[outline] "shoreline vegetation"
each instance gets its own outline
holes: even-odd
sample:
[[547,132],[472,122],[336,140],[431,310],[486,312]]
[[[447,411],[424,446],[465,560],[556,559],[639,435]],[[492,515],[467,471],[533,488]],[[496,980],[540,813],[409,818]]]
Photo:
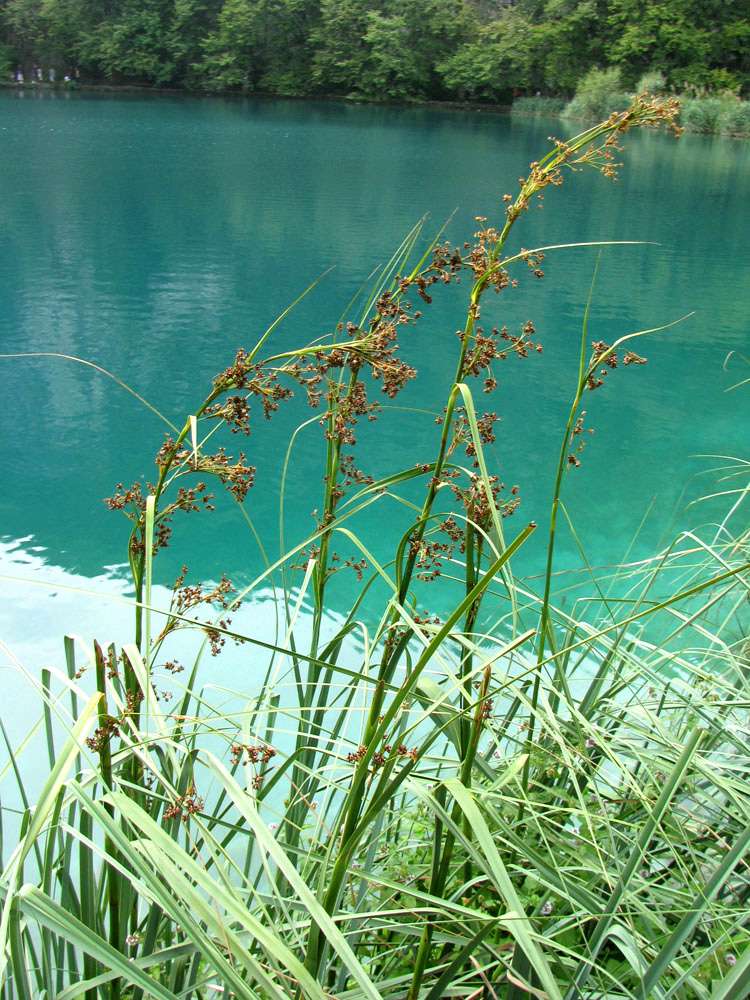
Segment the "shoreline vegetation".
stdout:
[[[0,989],[3,1000],[203,1000],[220,996],[262,1000],[740,1000],[750,973],[750,750],[747,737],[750,701],[748,461],[721,456],[716,473],[726,510],[717,523],[691,504],[692,524],[645,563],[596,568],[581,547],[584,580],[557,577],[559,538],[575,531],[564,501],[582,463],[616,461],[617,437],[602,446],[588,415],[589,393],[637,392],[646,343],[672,326],[612,333],[591,318],[594,276],[569,367],[547,503],[527,522],[517,485],[502,482],[495,452],[508,434],[536,434],[530,393],[523,412],[503,412],[503,382],[545,361],[532,319],[506,326],[508,297],[545,294],[517,281],[519,271],[543,280],[545,256],[562,244],[512,251],[511,231],[585,169],[616,181],[626,132],[645,125],[679,134],[677,101],[638,96],[627,109],[549,148],[523,170],[516,193],[505,193],[454,242],[416,226],[341,316],[315,325],[316,338],[271,355],[272,333],[316,282],[256,341],[237,346],[176,426],[165,419],[148,480],[116,485],[106,503],[121,527],[134,587],[132,630],[113,645],[66,636],[59,662],[37,675],[13,665],[40,700],[40,713],[28,736],[14,745],[3,730],[10,761],[1,772]],[[322,445],[315,526],[263,541],[267,570],[239,594],[226,576],[203,586],[182,572],[159,607],[160,555],[224,501],[251,509],[264,475],[250,463],[263,447],[264,421],[295,405],[300,419],[290,438]],[[427,447],[413,446],[405,466],[384,447],[385,478],[373,479],[357,438],[381,431],[380,410],[398,397],[407,432],[409,390],[420,374],[400,350],[416,323],[439,334],[430,307],[435,296],[457,296],[463,316],[446,396],[435,400],[435,427]],[[276,640],[269,642],[231,622],[239,604],[270,584],[275,592]],[[369,551],[360,530],[376,503],[394,511],[380,558]],[[535,531],[543,538],[537,578],[515,576],[515,555]],[[237,656],[236,690],[211,683],[212,655]],[[349,584],[344,609],[330,582],[339,572]],[[289,480],[287,464],[280,475],[280,524]]]
[[514,114],[561,114],[570,119],[595,122],[612,112],[625,110],[633,93],[679,96],[683,103],[681,125],[690,131],[747,137],[750,133],[748,102],[742,99],[750,87],[750,27],[741,4],[713,3],[709,13],[699,0],[601,0],[595,4],[565,0],[499,0],[491,3],[454,0],[150,0],[91,5],[72,0],[0,0],[0,80],[7,85],[166,88],[193,94],[234,94],[394,104],[433,104],[493,110],[512,108]]
[[[306,100],[394,107],[420,107],[492,114],[509,114],[521,117],[563,119],[572,123],[595,121],[612,112],[624,110],[633,99],[634,94],[621,91],[606,92],[590,104],[578,91],[572,100],[560,97],[520,96],[508,104],[475,103],[464,101],[374,100],[358,95],[294,95],[265,92],[239,93],[233,89],[225,92],[209,91],[187,91],[183,88],[102,82],[81,84],[71,80],[60,84],[0,82],[0,89],[37,93],[71,93],[192,96],[232,98],[250,97],[269,100]],[[678,97],[680,108],[677,120],[685,132],[741,139],[750,138],[750,101],[742,100],[732,89],[718,93],[702,92],[695,88]]]
[[[510,110],[512,114],[534,117],[553,117],[576,121],[597,120],[610,113],[624,110],[633,99],[633,94],[625,91],[618,71],[593,69],[580,80],[574,96],[570,101],[563,98],[537,96],[516,98]],[[677,96],[680,102],[679,125],[687,132],[742,138],[750,138],[750,102],[741,99],[735,91],[728,89],[718,92],[707,92],[693,86]],[[666,81],[661,73],[647,73],[637,83],[636,92],[663,95],[667,92]]]

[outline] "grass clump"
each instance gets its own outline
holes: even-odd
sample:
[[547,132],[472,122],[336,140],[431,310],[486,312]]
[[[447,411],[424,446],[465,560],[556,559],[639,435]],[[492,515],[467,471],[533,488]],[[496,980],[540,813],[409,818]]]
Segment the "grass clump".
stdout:
[[719,134],[747,138],[750,134],[750,103],[740,99],[738,95],[730,90],[719,93],[706,93],[694,89],[692,96],[686,96],[682,103],[680,119],[682,125],[687,131],[706,134]]
[[[546,556],[538,592],[513,574],[513,558],[537,525],[516,527],[517,489],[503,486],[485,457],[499,414],[478,410],[470,386],[495,393],[502,364],[529,361],[541,346],[531,321],[515,332],[491,324],[496,295],[512,294],[515,268],[527,266],[540,278],[547,249],[507,251],[509,235],[537,196],[562,183],[565,169],[591,167],[613,177],[620,134],[637,125],[674,125],[676,103],[639,98],[624,112],[551,149],[529,172],[497,228],[483,219],[462,247],[438,240],[418,254],[418,227],[376,277],[352,317],[312,344],[265,357],[267,335],[236,354],[180,429],[172,426],[156,456],[154,484],[119,485],[108,503],[132,522],[128,551],[136,590],[134,634],[119,648],[66,641],[66,669],[28,678],[42,700],[51,774],[33,804],[22,779],[23,747],[13,748],[21,835],[3,857],[0,971],[5,996],[104,999],[209,997],[422,1000],[444,998],[735,997],[748,970],[748,681],[747,610],[750,534],[733,523],[748,486],[740,479],[732,514],[709,536],[686,532],[651,561],[553,588],[556,537],[565,516],[563,485],[580,464],[587,431],[584,396],[638,370],[637,330],[609,345],[590,332],[585,311],[568,419],[561,430]],[[177,579],[169,608],[154,607],[154,567],[177,518],[212,508],[211,480],[245,504],[257,474],[243,453],[230,457],[218,437],[248,434],[253,406],[270,419],[295,389],[315,411],[298,432],[320,427],[325,445],[325,469],[317,530],[284,546],[274,564],[239,595],[224,576],[211,590]],[[439,292],[465,294],[465,324],[457,339],[455,377],[436,424],[435,452],[375,480],[356,459],[360,420],[378,417],[382,394],[392,401],[418,374],[400,355],[398,342]],[[178,633],[190,629],[213,653],[235,640],[254,667],[252,688],[219,693],[202,684],[200,658],[179,664],[170,649]],[[272,644],[231,623],[241,601],[272,583],[282,624]],[[356,531],[372,504],[384,502],[405,513],[385,562],[368,550]],[[357,581],[345,612],[330,624],[331,579],[341,571]],[[384,593],[377,615],[364,614],[365,596]],[[746,465],[723,471],[746,479]]]
[[536,96],[534,97],[518,97],[514,99],[511,109],[511,113],[532,117],[559,117],[568,102],[564,98]]

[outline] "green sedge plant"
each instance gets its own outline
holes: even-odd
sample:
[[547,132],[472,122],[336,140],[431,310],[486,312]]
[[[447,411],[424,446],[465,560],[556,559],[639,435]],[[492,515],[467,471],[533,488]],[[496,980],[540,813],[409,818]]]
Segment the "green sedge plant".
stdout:
[[[674,125],[676,102],[639,97],[627,109],[553,149],[531,169],[497,229],[481,218],[476,235],[460,248],[438,238],[422,251],[417,226],[333,333],[303,347],[265,356],[269,332],[216,376],[206,397],[180,428],[172,426],[156,456],[155,482],[120,485],[107,503],[132,521],[128,552],[135,587],[133,639],[118,648],[67,638],[65,668],[29,679],[40,695],[51,774],[33,803],[23,778],[24,746],[11,748],[5,779],[21,802],[18,844],[4,845],[0,929],[3,997],[101,1000],[208,997],[404,1000],[628,997],[739,998],[748,970],[748,685],[747,607],[750,533],[734,526],[748,487],[732,478],[730,514],[712,533],[686,532],[651,560],[553,587],[555,538],[565,520],[564,481],[576,468],[585,432],[584,394],[602,386],[602,371],[643,363],[631,334],[610,346],[582,327],[579,368],[556,470],[546,559],[539,593],[513,574],[513,557],[537,526],[532,522],[508,531],[519,502],[487,465],[498,413],[477,411],[470,385],[497,390],[496,366],[537,351],[536,332],[530,322],[516,333],[491,325],[495,293],[509,294],[518,264],[538,273],[550,247],[507,253],[509,234],[536,196],[586,165],[614,176],[621,134],[638,125]],[[315,411],[294,436],[318,429],[326,450],[317,529],[291,542],[242,593],[224,576],[208,590],[178,577],[168,609],[154,605],[154,570],[177,516],[213,508],[212,480],[250,507],[256,471],[244,454],[229,456],[220,436],[249,434],[251,407],[269,417],[297,391]],[[393,401],[418,373],[400,357],[398,342],[438,292],[455,287],[468,298],[453,378],[431,455],[375,481],[356,461],[357,425],[382,409],[371,389]],[[249,690],[215,692],[203,679],[201,657],[234,642],[264,671]],[[377,559],[357,533],[357,519],[386,498],[409,511],[410,525],[394,535],[390,562]],[[281,624],[271,644],[231,624],[241,600],[272,584]],[[356,579],[355,596],[333,627],[331,580],[340,571]],[[186,666],[169,651],[178,634],[197,632],[201,649]],[[375,617],[364,599],[385,594]]]

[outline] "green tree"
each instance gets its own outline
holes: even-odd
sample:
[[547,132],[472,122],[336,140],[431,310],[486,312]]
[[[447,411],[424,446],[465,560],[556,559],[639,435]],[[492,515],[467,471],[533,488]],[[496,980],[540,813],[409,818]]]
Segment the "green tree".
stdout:
[[331,93],[347,93],[354,91],[379,99],[404,99],[447,96],[441,75],[437,72],[437,64],[467,36],[473,16],[469,7],[460,0],[384,0],[378,3],[371,0],[322,0],[320,21],[313,33],[313,80],[320,91]]
[[44,52],[48,45],[46,25],[40,0],[7,0],[1,11],[2,37],[12,54],[11,58],[20,63],[43,58]]
[[83,0],[42,0],[41,8],[46,27],[48,44],[47,53],[50,62],[60,69],[81,65],[85,61],[86,44],[97,21],[95,19],[98,13],[96,4],[88,4]]
[[214,28],[222,5],[221,0],[174,0],[173,11],[166,42],[175,70],[175,78],[190,88],[200,86],[201,82],[200,64],[203,58],[205,40]]
[[316,88],[328,93],[346,93],[358,86],[361,68],[369,50],[365,40],[368,24],[368,0],[322,0],[320,21],[311,34],[313,53],[311,71],[312,79]]
[[455,54],[441,61],[437,67],[447,86],[460,96],[496,102],[508,102],[516,89],[535,88],[541,85],[541,65],[537,42],[537,29],[520,10],[508,9],[488,25],[476,27],[474,37],[459,47]]
[[212,90],[239,89],[246,91],[261,89],[290,95],[308,93],[313,87],[311,34],[319,18],[318,0],[225,0],[211,31],[207,33],[203,46],[203,57],[196,69],[204,76],[203,85]]
[[476,16],[472,4],[461,0],[406,0],[402,5],[393,4],[395,9],[403,9],[408,22],[410,50],[414,58],[422,61],[424,65],[423,74],[426,79],[426,96],[434,98],[454,97],[447,89],[437,68],[439,63],[446,59],[467,39],[471,37],[476,25]]
[[608,61],[604,37],[606,26],[607,3],[600,0],[547,0],[535,31],[536,40],[539,52],[543,54],[543,75],[539,88],[569,94],[574,91],[578,79],[586,69]]
[[159,86],[174,81],[175,63],[169,44],[169,31],[173,4],[173,0],[126,0],[112,16],[106,18],[95,28],[87,52],[96,62],[101,73],[108,79],[130,82],[141,82]]
[[404,99],[424,95],[428,81],[427,70],[423,59],[415,58],[415,54],[411,49],[407,18],[402,14],[385,15],[375,11],[369,11],[366,18],[367,25],[364,38],[367,48],[361,69],[361,88],[367,95],[380,99]]
[[252,0],[226,0],[218,17],[217,25],[204,42],[204,57],[199,69],[204,75],[204,85],[211,90],[220,90],[240,88],[244,91],[253,89],[258,76],[255,70],[254,48],[256,43],[258,20],[258,7]]
[[258,0],[258,27],[256,43],[256,56],[260,72],[259,87],[264,90],[286,95],[302,95],[310,93],[315,87],[311,67],[313,56],[312,34],[320,20],[320,0]]
[[362,70],[362,82],[364,93],[383,99],[404,99],[445,96],[445,89],[435,67],[467,34],[466,6],[458,0],[443,2],[436,0],[404,0],[397,4],[391,0],[381,13],[374,11],[369,12],[365,41],[369,49]]
[[724,71],[728,74],[727,81],[749,86],[750,82],[750,4],[745,0],[673,0],[660,4],[642,0],[610,0],[608,22],[611,61],[622,66],[628,78],[633,81],[648,70],[661,70],[669,81],[679,86],[685,84],[710,85],[714,77]]

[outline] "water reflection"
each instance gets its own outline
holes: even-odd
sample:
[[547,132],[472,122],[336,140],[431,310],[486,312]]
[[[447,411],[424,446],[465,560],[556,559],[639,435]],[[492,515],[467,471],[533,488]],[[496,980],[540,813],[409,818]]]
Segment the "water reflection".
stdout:
[[[133,640],[134,614],[133,590],[127,565],[112,565],[93,577],[70,571],[54,562],[48,550],[31,536],[17,539],[0,538],[0,639],[4,648],[4,667],[21,666],[35,677],[44,668],[53,667],[64,672],[63,636],[77,635],[89,649],[95,639],[104,647],[111,642],[118,648]],[[200,675],[201,683],[224,684],[244,691],[248,697],[263,678],[257,658],[272,657],[274,648],[284,645],[286,630],[276,593],[268,587],[260,587],[244,599],[240,608],[232,612],[232,629],[247,638],[252,645],[235,646],[229,639],[222,655],[212,658],[205,649],[204,634],[196,629],[173,633],[159,659],[178,658],[190,666],[198,655],[205,663]],[[168,588],[157,584],[153,589],[153,635],[158,634],[174,593]],[[295,634],[301,649],[311,638],[311,613],[309,604],[302,599],[295,622]],[[326,615],[322,630],[323,638],[333,636],[343,623],[343,617],[333,612]],[[252,650],[253,670],[248,674],[248,650]],[[209,608],[199,619],[209,622],[213,619]],[[204,581],[204,592],[213,588],[212,581]],[[300,595],[293,591],[290,598],[295,603]],[[352,648],[360,648],[355,640]]]
[[[426,211],[430,237],[458,205],[448,234],[461,243],[475,228],[474,216],[502,214],[502,196],[545,145],[552,124],[454,112],[247,100],[76,96],[66,101],[37,100],[0,95],[3,140],[0,160],[6,196],[0,202],[0,353],[52,351],[86,359],[113,371],[180,427],[240,345],[249,347],[287,305],[331,264],[338,265],[275,333],[269,349],[297,347],[330,330],[363,280]],[[592,173],[578,175],[525,218],[517,240],[527,246],[581,240],[650,240],[661,245],[608,248],[602,255],[590,319],[591,339],[607,340],[696,311],[692,318],[642,345],[650,364],[638,372],[616,371],[605,388],[585,400],[592,437],[581,467],[566,478],[566,503],[591,563],[613,563],[622,556],[653,500],[655,504],[634,557],[651,554],[691,475],[715,464],[690,455],[747,454],[749,425],[738,417],[744,399],[725,391],[738,378],[722,368],[731,350],[747,356],[750,280],[745,224],[750,144],[687,136],[677,145],[660,135],[629,136],[625,166],[616,189]],[[42,599],[39,586],[15,606],[20,617],[38,603],[53,644],[65,629],[94,635],[112,612],[112,587],[125,586],[114,570],[126,551],[129,523],[101,503],[120,483],[148,479],[166,426],[152,413],[94,370],[53,358],[1,360],[6,407],[0,429],[5,480],[0,523],[10,539],[32,536],[48,566],[108,595],[70,613],[93,615],[81,624],[63,622],[66,598]],[[535,519],[541,527],[522,552],[519,573],[541,572],[552,475],[575,376],[581,321],[598,251],[584,248],[548,254],[544,283],[522,274],[518,293],[487,302],[486,321],[513,329],[532,318],[545,354],[499,370],[500,391],[490,404],[504,418],[490,460],[503,480],[521,486],[520,523]],[[431,460],[465,304],[462,287],[450,302],[438,297],[420,325],[404,334],[403,350],[423,378],[360,439],[361,465],[375,476]],[[247,508],[271,560],[279,551],[279,524],[283,519],[288,545],[306,537],[323,491],[319,427],[310,427],[295,444],[283,515],[278,480],[291,435],[310,412],[296,402],[268,424],[257,420],[247,451],[259,474]],[[167,586],[187,561],[192,578],[254,577],[263,563],[247,522],[227,503],[212,518],[175,525],[175,547],[158,557],[157,580]],[[358,529],[386,562],[412,514],[386,500],[372,506]],[[560,537],[561,562],[580,565],[575,538]]]

